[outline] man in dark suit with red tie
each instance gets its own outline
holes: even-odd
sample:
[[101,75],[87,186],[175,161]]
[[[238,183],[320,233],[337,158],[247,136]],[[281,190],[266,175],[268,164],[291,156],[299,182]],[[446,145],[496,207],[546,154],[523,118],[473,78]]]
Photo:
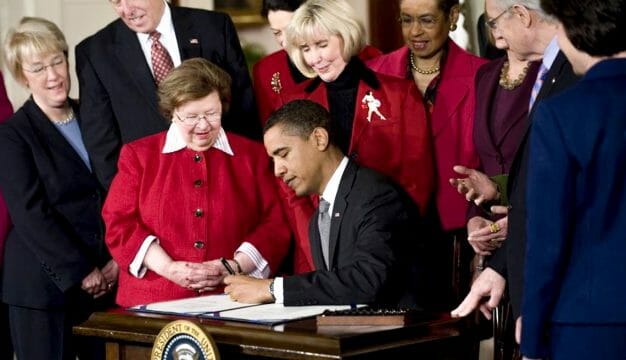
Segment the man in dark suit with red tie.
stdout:
[[249,303],[277,302],[287,305],[317,305],[367,303],[393,305],[415,305],[418,301],[416,296],[423,280],[421,268],[422,263],[416,259],[423,254],[419,245],[419,211],[416,205],[402,188],[377,172],[359,165],[345,156],[335,141],[336,132],[327,110],[311,100],[295,100],[278,109],[270,118],[265,126],[264,142],[267,152],[274,159],[275,172],[298,196],[316,194],[321,196],[319,207],[309,221],[309,236],[315,271],[282,278],[268,279],[256,279],[245,276],[229,276],[223,281],[228,285],[225,290],[233,300]]
[[245,60],[234,25],[226,14],[209,11],[170,6],[163,0],[145,0],[140,2],[125,0],[109,0],[119,18],[83,41],[76,48],[76,67],[80,85],[81,124],[84,141],[90,156],[93,168],[102,183],[107,189],[117,170],[116,165],[121,144],[165,130],[168,124],[159,111],[157,103],[157,85],[160,78],[183,60],[195,57],[203,57],[223,68],[232,78],[232,97],[230,110],[222,121],[225,129],[253,138],[260,138],[260,127],[257,119],[252,88]]

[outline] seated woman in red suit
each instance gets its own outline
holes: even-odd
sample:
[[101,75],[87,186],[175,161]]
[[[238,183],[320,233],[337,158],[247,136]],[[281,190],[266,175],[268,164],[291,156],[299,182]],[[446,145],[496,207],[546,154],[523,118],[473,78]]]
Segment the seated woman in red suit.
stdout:
[[[292,92],[283,96],[286,100],[305,98],[316,102],[327,108],[338,125],[337,143],[344,153],[361,165],[374,169],[392,178],[402,186],[424,212],[432,194],[434,182],[433,158],[429,131],[421,98],[415,85],[410,81],[375,73],[367,67],[357,55],[364,47],[364,27],[356,17],[354,9],[344,0],[309,0],[295,12],[287,31],[287,48],[291,58],[301,72],[312,79],[304,83]],[[313,270],[307,232],[308,222],[314,208],[313,204],[304,204],[304,198],[290,196],[290,218],[299,238],[296,249],[308,261],[304,270]],[[368,116],[370,107],[371,103],[377,110]]]
[[[453,165],[462,165],[476,168],[479,164],[479,159],[474,147],[472,135],[473,129],[475,98],[474,93],[474,79],[478,68],[487,61],[464,51],[449,38],[449,32],[455,30],[460,9],[459,0],[399,0],[400,12],[399,20],[406,46],[368,62],[368,66],[375,71],[385,74],[412,80],[416,83],[420,91],[430,119],[430,128],[432,133],[437,177],[435,198],[440,229],[436,229],[438,245],[442,248],[432,250],[449,257],[454,252],[453,247],[465,246],[463,257],[469,261],[472,255],[466,240],[465,224],[468,204],[448,183],[448,179],[454,175]],[[457,299],[467,292],[463,289],[453,289],[452,297]],[[443,271],[449,272],[453,265],[446,263]],[[468,273],[465,280],[451,279],[456,284],[460,280],[469,284]]]
[[[285,38],[285,30],[298,7],[302,4],[305,0],[264,0],[261,15],[267,17],[271,31],[281,49],[259,60],[253,67],[253,82],[260,122],[263,126],[271,113],[283,105],[281,93],[292,91],[294,87],[308,79],[295,66],[284,49],[286,45]],[[358,56],[364,61],[381,55],[379,50],[371,46],[365,46]]]
[[103,359],[105,345],[99,340],[73,338],[72,327],[86,320],[93,311],[102,310],[113,305],[112,290],[117,279],[118,267],[105,247],[101,209],[104,192],[91,170],[91,163],[82,140],[77,102],[69,98],[70,84],[67,43],[63,34],[55,24],[40,18],[23,18],[17,26],[9,32],[3,49],[6,63],[16,81],[31,92],[31,96],[15,114],[0,126],[0,167],[6,171],[0,172],[0,184],[13,224],[6,238],[2,268],[2,302],[8,304],[11,337],[18,359]]
[[103,211],[106,228],[106,243],[121,268],[117,304],[124,306],[195,296],[222,289],[222,280],[227,270],[220,260],[224,257],[236,272],[266,278],[277,270],[289,247],[290,232],[280,204],[270,162],[261,144],[231,133],[226,134],[221,126],[221,116],[229,106],[231,78],[222,69],[202,58],[185,60],[159,84],[159,102],[165,117],[171,120],[170,130],[134,141],[122,147],[117,174],[112,183]]

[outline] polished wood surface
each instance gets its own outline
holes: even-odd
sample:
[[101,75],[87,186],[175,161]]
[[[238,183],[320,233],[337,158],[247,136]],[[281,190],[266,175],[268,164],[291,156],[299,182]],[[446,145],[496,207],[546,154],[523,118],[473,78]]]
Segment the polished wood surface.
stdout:
[[167,323],[182,318],[193,321],[212,337],[217,344],[222,359],[262,359],[267,358],[290,359],[357,359],[378,358],[389,355],[396,356],[418,356],[422,358],[453,359],[465,359],[472,358],[473,337],[466,335],[464,322],[444,315],[433,321],[403,326],[316,326],[315,319],[308,319],[275,326],[268,326],[236,322],[189,318],[151,314],[143,314],[118,310],[94,313],[86,322],[74,328],[74,334],[103,338],[107,343],[107,360],[128,359],[136,360],[148,359],[154,341],[159,332]]

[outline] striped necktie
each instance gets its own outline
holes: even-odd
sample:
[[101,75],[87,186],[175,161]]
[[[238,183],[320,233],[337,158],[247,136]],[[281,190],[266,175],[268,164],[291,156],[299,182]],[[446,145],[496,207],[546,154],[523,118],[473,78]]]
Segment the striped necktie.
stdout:
[[329,269],[329,241],[330,227],[331,223],[330,218],[328,211],[331,204],[321,197],[318,210],[319,214],[318,220],[318,224],[320,235],[322,253],[324,260],[327,269]]
[[152,42],[151,47],[151,57],[152,67],[156,84],[158,85],[167,75],[173,68],[173,62],[168,52],[159,41],[161,35],[158,31],[154,31],[150,33],[149,38]]
[[531,93],[529,104],[529,111],[531,110],[535,102],[540,91],[547,74],[548,70],[548,69],[543,62],[542,63],[539,70],[537,78],[532,88]]

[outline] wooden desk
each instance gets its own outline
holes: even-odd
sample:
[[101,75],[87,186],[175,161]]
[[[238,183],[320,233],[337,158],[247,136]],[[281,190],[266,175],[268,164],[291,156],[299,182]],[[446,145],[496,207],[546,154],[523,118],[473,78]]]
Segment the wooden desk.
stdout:
[[311,319],[288,323],[272,327],[251,324],[128,312],[121,310],[110,311],[94,313],[86,322],[74,328],[74,334],[103,338],[106,342],[107,360],[134,360],[149,359],[151,349],[154,341],[160,330],[169,322],[178,319],[186,319],[195,322],[211,336],[217,344],[222,359],[372,359],[377,359],[387,356],[403,359],[410,355],[411,360],[420,357],[427,359],[468,359],[474,357],[467,352],[472,352],[474,343],[471,337],[463,336],[464,321],[449,318],[446,314],[437,320],[403,327],[345,326],[332,326],[316,327],[315,320]]

